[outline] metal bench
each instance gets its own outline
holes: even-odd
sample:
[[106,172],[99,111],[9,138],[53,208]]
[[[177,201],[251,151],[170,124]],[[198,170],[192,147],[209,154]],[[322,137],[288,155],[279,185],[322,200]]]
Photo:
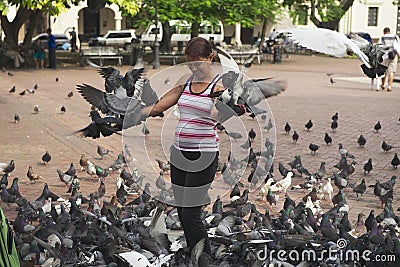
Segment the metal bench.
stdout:
[[239,49],[227,50],[227,51],[234,59],[239,61],[240,64],[244,63],[246,59],[247,59],[251,56],[256,56],[258,65],[259,64],[261,64],[262,55],[261,51],[260,53],[257,47],[256,49],[246,50]]
[[112,47],[92,47],[85,49],[81,49],[80,53],[81,59],[81,66],[84,66],[84,60],[87,59],[99,59],[100,65],[101,66],[103,66],[104,60],[109,59],[117,59],[119,64],[117,65],[122,66],[123,57],[124,56],[120,55],[119,50]]
[[176,65],[177,60],[182,57],[184,57],[184,54],[182,53],[177,53],[171,52],[173,53],[160,53],[159,56],[160,59],[172,59],[173,63],[173,65]]

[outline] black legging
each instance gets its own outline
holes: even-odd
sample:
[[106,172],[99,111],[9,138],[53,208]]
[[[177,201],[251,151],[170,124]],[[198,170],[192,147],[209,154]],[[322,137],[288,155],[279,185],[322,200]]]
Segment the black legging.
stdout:
[[[204,252],[211,254],[211,248],[207,232],[201,218],[201,212],[202,208],[208,201],[208,190],[214,178],[218,164],[218,152],[194,152],[180,151],[174,148],[171,153],[170,163],[171,161],[171,181],[173,185],[173,189],[179,218],[184,231],[187,244],[191,251],[198,241],[205,238],[205,243]],[[195,161],[204,156],[207,159],[200,163]],[[194,168],[202,165],[205,167],[198,170]],[[192,163],[184,163],[185,159]],[[180,158],[183,154],[184,158]],[[187,165],[191,167],[186,168]]]
[[49,68],[56,68],[56,48],[49,48]]

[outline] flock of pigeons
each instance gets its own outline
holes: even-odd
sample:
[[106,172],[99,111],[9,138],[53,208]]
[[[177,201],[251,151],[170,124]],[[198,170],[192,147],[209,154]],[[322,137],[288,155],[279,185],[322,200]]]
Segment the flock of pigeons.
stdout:
[[[129,172],[126,167],[133,159],[127,145],[109,168],[100,168],[82,155],[79,162],[82,171],[99,179],[100,187],[87,196],[80,192],[80,174],[72,163],[67,171],[56,170],[61,183],[68,187],[68,200],[64,199],[50,191],[46,183],[41,194],[35,201],[24,198],[19,191],[18,178],[8,181],[15,168],[13,159],[9,164],[0,164],[1,178],[1,199],[7,206],[18,210],[18,216],[12,223],[21,262],[27,266],[119,266],[246,266],[379,266],[383,263],[369,261],[361,257],[357,259],[342,257],[348,251],[370,251],[369,258],[374,260],[378,255],[394,256],[384,264],[395,267],[400,258],[399,219],[393,208],[395,175],[388,181],[367,185],[364,179],[359,183],[352,183],[349,179],[356,170],[356,158],[340,144],[338,151],[340,160],[336,165],[337,171],[328,176],[323,161],[316,172],[312,172],[302,163],[301,156],[297,154],[287,167],[280,162],[276,171],[274,167],[274,144],[267,138],[260,152],[254,151],[252,144],[258,135],[252,128],[243,147],[249,153],[245,159],[238,160],[231,153],[226,161],[222,159],[218,171],[224,182],[231,186],[228,203],[224,203],[219,196],[209,209],[205,209],[202,219],[208,230],[212,248],[210,263],[198,262],[204,246],[204,240],[200,241],[191,254],[187,250],[176,208],[165,203],[173,202],[172,188],[167,188],[163,175],[169,171],[169,164],[157,159],[161,174],[153,181],[135,169]],[[86,84],[78,85],[78,92],[93,106],[90,113],[92,122],[77,133],[85,137],[97,138],[118,134],[121,130],[142,124],[145,119],[140,114],[141,108],[154,103],[159,99],[144,76],[144,69],[133,69],[122,76],[117,69],[109,67],[98,70],[105,79],[105,92]],[[262,99],[279,94],[285,89],[281,83],[265,79],[242,82],[246,67],[241,70],[232,63],[232,58],[221,49],[220,56],[222,65],[229,67],[222,82],[227,89],[220,95],[216,96],[223,105],[217,106],[221,114],[219,129],[224,131],[223,122],[236,115],[242,115],[244,111],[266,123],[264,130],[270,131],[274,126],[263,110],[258,110],[256,106]],[[346,200],[345,192],[353,192],[361,198],[369,186],[383,207],[383,211],[376,215],[372,209],[368,216],[360,212],[355,223],[349,221],[350,208]],[[315,259],[286,258],[277,257],[272,251],[296,251],[300,253],[313,250],[316,254]],[[118,172],[117,189],[110,201],[103,199],[106,192],[104,180]],[[250,188],[255,188],[267,207],[261,211],[250,197]],[[287,122],[283,129],[288,136],[292,134],[293,143],[302,138]],[[26,175],[33,183],[41,178],[29,167]],[[337,131],[339,116],[337,112],[332,118],[331,131]],[[382,148],[385,153],[390,153],[397,148],[383,141]],[[362,168],[367,176],[373,169],[372,158]],[[321,201],[330,201],[333,207],[327,211],[321,210]],[[300,191],[308,192],[297,201],[290,192]],[[103,158],[109,154],[108,149],[98,146],[98,154]],[[319,145],[310,143],[309,148],[312,154],[318,154]],[[400,162],[395,152],[391,164],[396,170]],[[51,155],[47,152],[41,157],[44,164],[51,162]],[[368,142],[362,134],[357,141],[361,148]],[[291,179],[296,176],[303,177],[303,182],[294,184]],[[324,140],[328,146],[332,143],[332,138],[326,132]],[[312,119],[304,125],[308,132],[312,129],[313,124]],[[248,174],[247,182],[243,180],[243,168]],[[378,133],[381,127],[379,121],[374,128]],[[233,133],[227,133],[231,138],[241,139]],[[323,255],[328,250],[333,250],[334,254]],[[240,104],[246,108],[235,111]],[[252,94],[254,86],[259,90]],[[284,193],[284,199],[280,198],[280,193]],[[338,245],[344,239],[345,245]]]

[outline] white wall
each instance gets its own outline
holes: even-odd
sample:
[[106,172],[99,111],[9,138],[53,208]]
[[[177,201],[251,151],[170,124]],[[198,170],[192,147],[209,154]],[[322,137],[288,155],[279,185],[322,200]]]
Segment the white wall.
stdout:
[[[355,32],[368,32],[374,40],[380,38],[383,32],[383,28],[388,27],[390,28],[392,33],[396,33],[397,17],[397,6],[393,5],[391,0],[362,0],[360,1],[354,1],[353,5],[340,22],[339,31],[344,33]],[[369,7],[378,7],[378,17],[377,26],[368,26],[368,13]]]

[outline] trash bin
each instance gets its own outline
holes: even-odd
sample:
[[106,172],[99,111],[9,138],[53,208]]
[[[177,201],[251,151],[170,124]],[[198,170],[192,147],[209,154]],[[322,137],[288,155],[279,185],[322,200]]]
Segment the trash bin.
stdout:
[[177,43],[178,47],[178,52],[181,53],[183,52],[183,46],[184,46],[182,41],[178,41]]
[[143,57],[142,50],[141,41],[140,39],[132,38],[131,43],[131,65],[134,66],[138,60],[139,57]]
[[279,46],[275,46],[273,50],[274,50],[273,61],[274,65],[276,63],[281,63],[282,59],[282,54],[281,47]]

